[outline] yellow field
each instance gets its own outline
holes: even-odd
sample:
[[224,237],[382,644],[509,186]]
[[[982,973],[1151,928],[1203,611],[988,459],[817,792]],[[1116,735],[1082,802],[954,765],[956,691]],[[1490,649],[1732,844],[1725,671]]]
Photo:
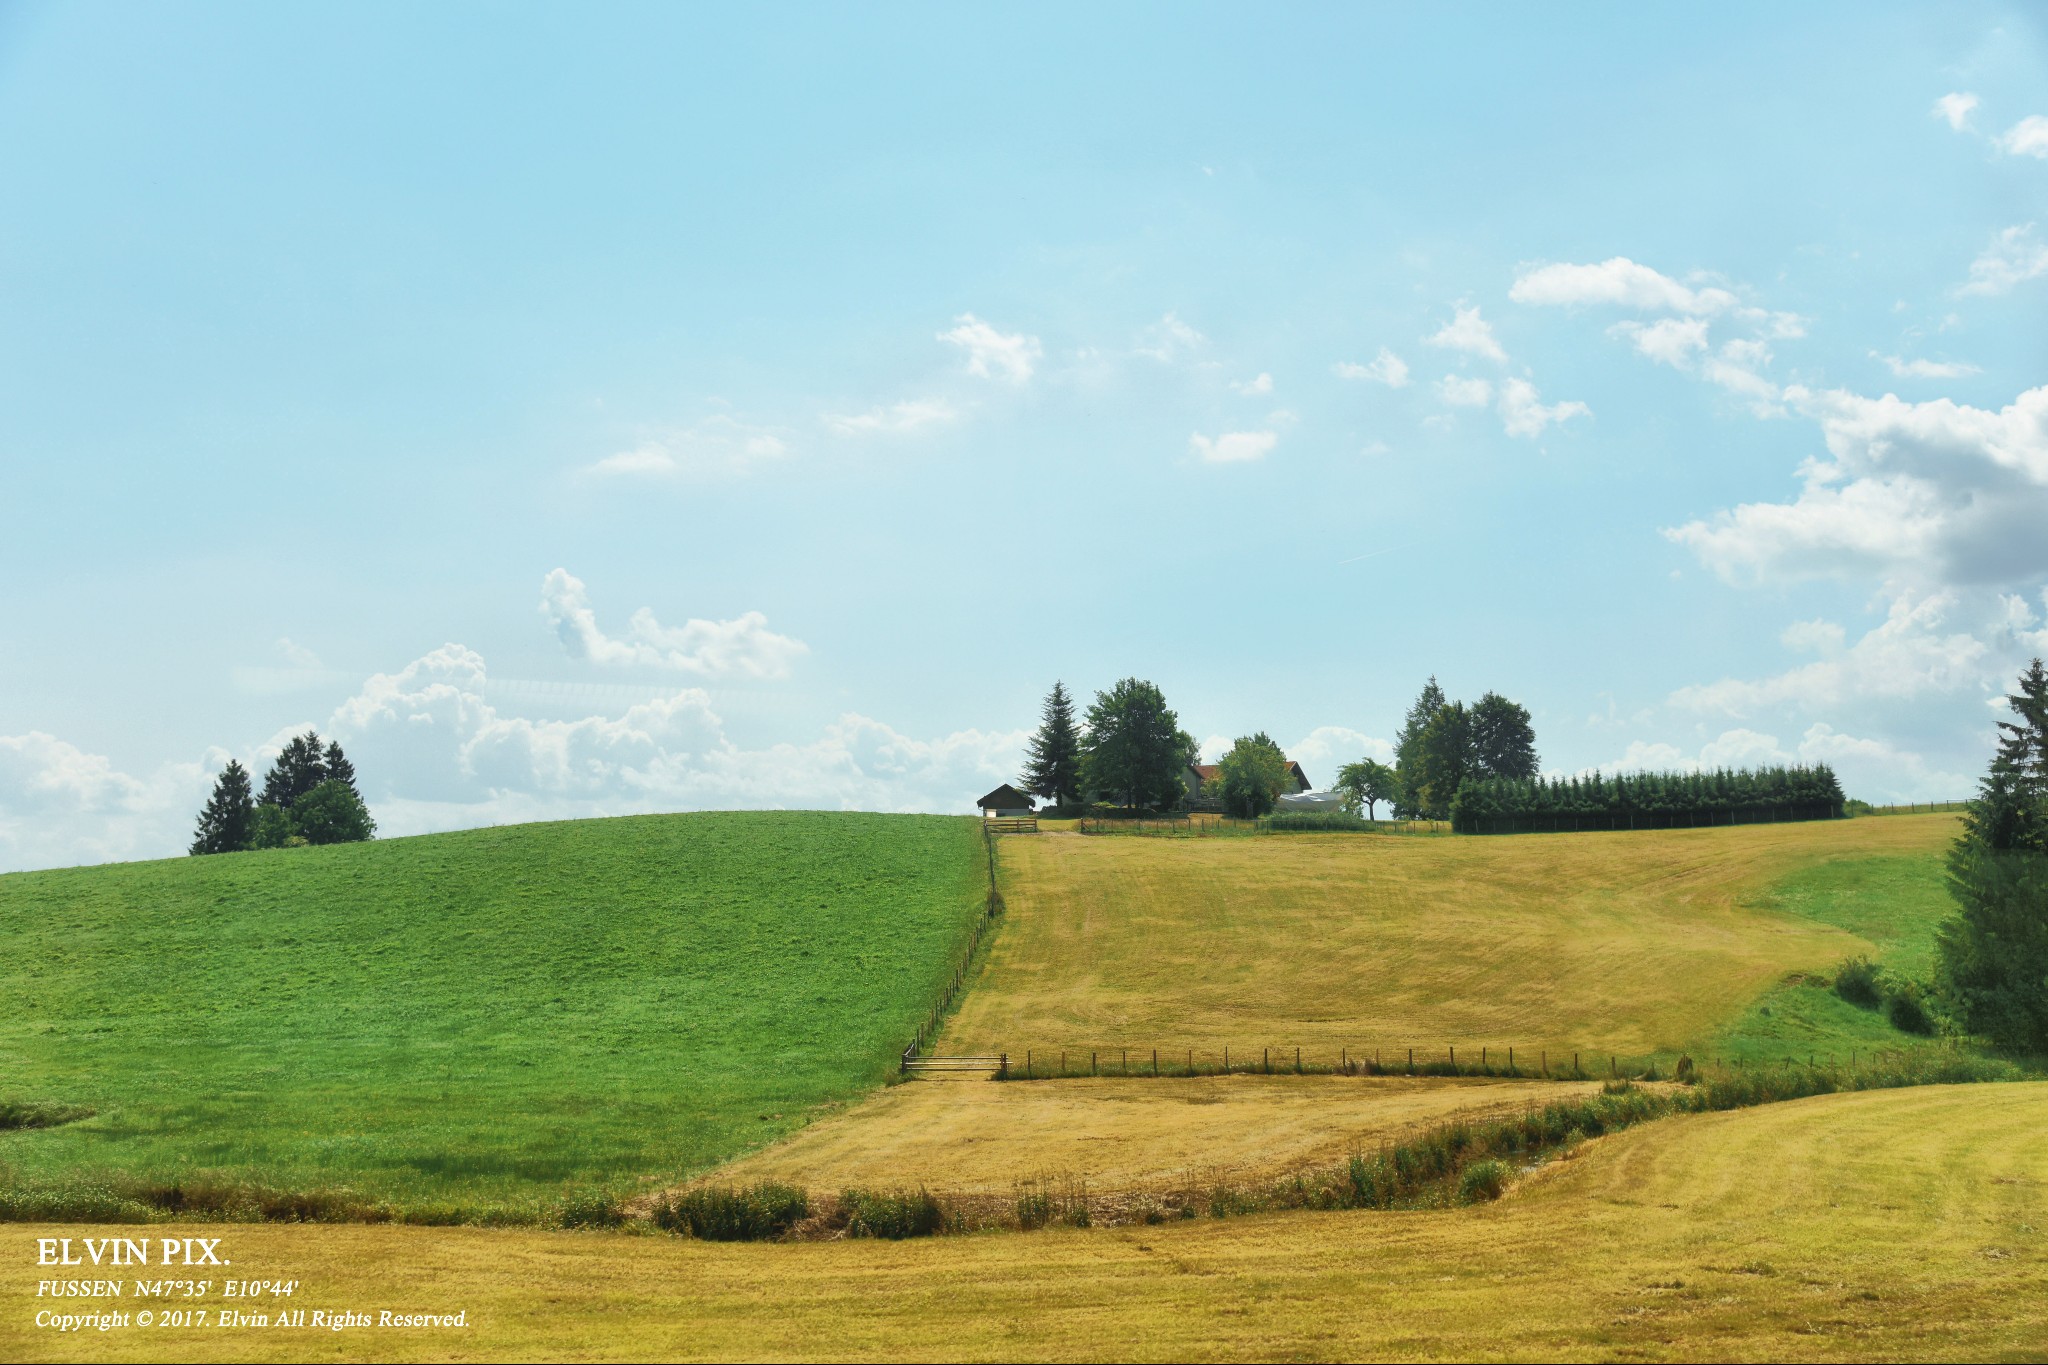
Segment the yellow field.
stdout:
[[1952,815],[1658,832],[1483,838],[1310,835],[1190,840],[1048,834],[1004,837],[998,845],[1008,914],[987,961],[937,1050],[979,1053],[1161,1047],[1168,1056],[1301,1046],[1313,1059],[1335,1061],[1340,1047],[1434,1054],[1516,1046],[1525,1061],[1536,1051],[1638,1054],[1696,1045],[1791,971],[1821,971],[1872,946],[1851,933],[1758,908],[1757,894],[1790,870],[1835,858],[1938,851],[1955,835]]
[[214,1225],[176,1230],[220,1237],[237,1276],[300,1279],[296,1307],[468,1313],[464,1329],[171,1328],[59,1336],[34,1329],[34,1238],[137,1230],[7,1226],[0,1234],[0,1359],[632,1359],[636,1358],[1149,1359],[2041,1359],[2048,1349],[2048,1083],[1867,1092],[1660,1122],[1594,1143],[1482,1209],[1423,1213],[1300,1213],[1104,1230],[998,1234],[899,1244],[855,1242],[722,1246],[652,1237],[450,1229]]
[[850,1187],[918,1186],[949,1195],[1008,1195],[1019,1182],[1081,1180],[1094,1192],[1179,1189],[1338,1164],[1351,1154],[1409,1134],[1454,1114],[1472,1118],[1598,1090],[1596,1085],[1472,1079],[1210,1076],[1198,1079],[1096,1079],[1004,1084],[978,1079],[920,1081],[890,1088],[841,1115],[820,1121],[777,1146],[720,1169],[707,1179],[720,1184],[774,1179],[826,1194]]

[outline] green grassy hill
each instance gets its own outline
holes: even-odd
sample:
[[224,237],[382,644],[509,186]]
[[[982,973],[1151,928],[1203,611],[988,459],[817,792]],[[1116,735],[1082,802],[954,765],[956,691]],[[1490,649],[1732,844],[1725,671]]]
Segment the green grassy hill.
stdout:
[[630,1189],[637,1180],[690,1173],[793,1129],[813,1110],[879,1083],[948,974],[982,901],[984,872],[976,823],[960,818],[814,813],[751,813],[640,817],[524,826],[338,846],[5,875],[0,892],[0,1100],[87,1105],[94,1117],[54,1128],[0,1132],[0,1179],[20,1186],[68,1182],[96,1172],[155,1179],[207,1177],[288,1189],[342,1187],[412,1208],[523,1211],[574,1188]]

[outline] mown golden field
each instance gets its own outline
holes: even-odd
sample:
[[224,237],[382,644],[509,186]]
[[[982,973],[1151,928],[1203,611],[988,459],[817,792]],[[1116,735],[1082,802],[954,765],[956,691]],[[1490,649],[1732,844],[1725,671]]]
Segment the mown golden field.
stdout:
[[1845,956],[1874,951],[1866,937],[1770,907],[1764,892],[1787,873],[1840,861],[1913,856],[1934,866],[1956,829],[1952,816],[1923,816],[1619,834],[1597,833],[1490,838],[1317,835],[1179,840],[1051,834],[1000,841],[1007,920],[938,1050],[1049,1054],[1128,1049],[1253,1059],[1269,1047],[1334,1062],[1342,1048],[1404,1057],[1516,1047],[1522,1063],[1538,1052],[1638,1055],[1703,1045],[1741,1009],[1791,972],[1825,972]]
[[1655,1123],[1591,1143],[1482,1208],[1410,1213],[1296,1213],[1111,1229],[1005,1233],[924,1241],[719,1245],[612,1234],[378,1227],[216,1226],[177,1230],[222,1236],[236,1275],[302,1279],[297,1306],[468,1312],[469,1328],[440,1330],[182,1329],[56,1336],[34,1332],[33,1238],[122,1230],[7,1227],[0,1358],[152,1360],[762,1359],[1504,1359],[1705,1360],[2042,1359],[2048,1335],[2048,1083],[1859,1092]]

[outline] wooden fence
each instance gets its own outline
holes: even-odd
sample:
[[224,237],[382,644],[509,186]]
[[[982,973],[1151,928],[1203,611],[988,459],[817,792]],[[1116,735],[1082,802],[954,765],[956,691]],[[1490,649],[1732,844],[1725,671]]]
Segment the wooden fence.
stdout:
[[923,1056],[925,1049],[937,1033],[941,1022],[962,989],[984,936],[1003,912],[1004,904],[996,882],[995,837],[984,823],[983,833],[987,873],[987,884],[984,910],[972,929],[964,950],[944,990],[902,1054],[901,1069],[904,1073],[925,1069],[915,1065],[921,1060],[932,1060]]
[[1038,833],[1038,822],[1035,816],[1028,817],[984,817],[983,830],[985,834],[1014,833]]
[[[1301,1075],[1485,1077],[1566,1080],[1670,1078],[1684,1059],[1696,1066],[1799,1065],[1834,1067],[1841,1053],[1790,1055],[1764,1063],[1704,1055],[1694,1058],[1674,1052],[1623,1057],[1617,1053],[1559,1050],[1554,1062],[1549,1049],[1482,1046],[1476,1049],[1453,1046],[1359,1050],[1341,1048],[1336,1057],[1292,1047],[1201,1051],[1192,1048],[1059,1050],[1035,1049],[971,1059],[981,1071],[999,1072],[998,1079],[1049,1080],[1090,1077],[1175,1078],[1241,1075]],[[1847,1053],[1850,1066],[1885,1055],[1883,1050],[1861,1049]]]
[[1960,812],[1968,806],[1969,801],[1948,801],[1942,802],[1891,804],[1871,807],[1861,814],[1882,815]]

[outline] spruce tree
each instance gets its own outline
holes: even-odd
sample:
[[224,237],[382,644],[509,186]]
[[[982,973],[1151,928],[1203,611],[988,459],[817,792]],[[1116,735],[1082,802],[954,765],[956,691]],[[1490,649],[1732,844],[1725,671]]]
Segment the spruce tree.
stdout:
[[343,783],[360,798],[360,791],[356,784],[356,774],[352,762],[348,760],[338,742],[330,741],[325,752],[323,763],[326,781]]
[[231,760],[218,776],[211,796],[200,814],[195,838],[189,853],[197,855],[242,851],[253,847],[256,818],[249,773],[238,761]]
[[301,736],[296,736],[287,742],[266,776],[261,802],[288,811],[303,796],[327,778],[325,759],[319,736],[312,729]]
[[1937,933],[1938,978],[1964,1026],[2002,1047],[2033,1053],[2048,1051],[2048,676],[2038,658],[2020,679],[2020,691],[2007,700],[2017,720],[1999,722],[2000,742],[1948,858],[1949,888],[1959,908]]
[[1078,805],[1080,801],[1080,773],[1081,739],[1074,717],[1071,698],[1065,691],[1062,682],[1058,681],[1044,702],[1041,725],[1029,742],[1027,765],[1022,779],[1025,790],[1062,807]]

